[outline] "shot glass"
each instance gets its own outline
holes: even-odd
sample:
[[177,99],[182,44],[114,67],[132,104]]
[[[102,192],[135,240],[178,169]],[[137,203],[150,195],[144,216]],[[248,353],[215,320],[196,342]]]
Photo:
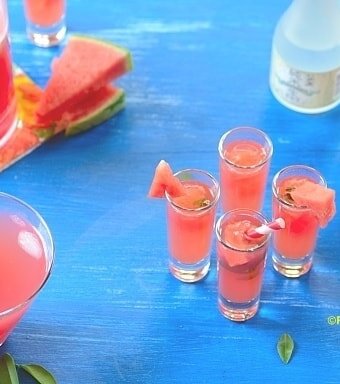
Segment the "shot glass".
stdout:
[[13,80],[12,61],[9,41],[7,4],[6,0],[0,0],[0,148],[5,144],[12,135],[17,126],[16,100]]
[[218,291],[218,306],[222,315],[231,320],[236,321],[245,321],[251,318],[257,313],[259,306],[262,283],[266,260],[270,234],[267,234],[255,239],[249,239],[246,235],[247,230],[261,226],[268,223],[265,217],[258,212],[244,209],[236,209],[223,214],[218,220],[216,225],[217,247]]
[[[215,218],[216,208],[220,192],[219,185],[215,178],[207,172],[196,169],[187,169],[177,172],[174,176],[181,180],[187,191],[187,195],[184,198],[186,201],[173,198],[166,193],[167,205],[167,221],[168,237],[169,259],[169,268],[174,277],[184,282],[190,283],[198,281],[205,277],[209,270],[210,264],[210,258]],[[190,209],[185,207],[190,205]]]
[[250,127],[237,127],[226,132],[221,138],[218,146],[220,161],[221,200],[224,213],[230,210],[242,208],[261,211],[265,192],[268,173],[273,150],[272,142],[268,136],[262,131],[256,128]]
[[0,347],[28,309],[49,278],[54,259],[54,247],[51,232],[42,217],[31,207],[22,201],[9,195],[0,192]]
[[26,29],[29,39],[36,45],[40,47],[50,47],[59,44],[65,36],[66,32],[65,14],[66,8],[66,0],[23,0],[26,20]]
[[296,207],[293,202],[289,199],[289,195],[284,194],[280,189],[284,182],[290,179],[300,180],[307,179],[326,187],[326,182],[320,173],[313,168],[302,165],[292,165],[281,170],[274,176],[272,184],[272,192],[273,198],[272,203],[273,217],[280,217],[284,219],[285,223],[285,229],[273,234],[273,249],[272,258],[274,269],[286,277],[298,277],[307,273],[310,269],[312,265],[314,249],[315,249],[319,227],[319,221],[311,209],[300,207]]

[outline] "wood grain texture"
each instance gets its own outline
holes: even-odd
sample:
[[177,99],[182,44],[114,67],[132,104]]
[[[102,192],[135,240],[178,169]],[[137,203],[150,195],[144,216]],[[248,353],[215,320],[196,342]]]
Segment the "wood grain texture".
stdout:
[[[155,165],[163,157],[177,170],[190,167],[203,168],[218,176],[217,144],[220,137],[229,128],[241,125],[257,126],[267,132],[273,140],[274,154],[269,179],[284,165],[302,163],[319,168],[331,186],[340,192],[340,109],[311,117],[287,110],[275,101],[268,88],[268,77],[271,37],[277,20],[290,1],[173,0],[168,2],[153,0],[109,1],[69,0],[67,18],[70,33],[84,33],[108,39],[130,48],[134,59],[134,71],[118,81],[127,93],[127,108],[115,118],[88,133],[68,139],[57,137],[0,175],[2,190],[22,198],[42,213],[53,231],[57,253],[52,277],[29,311],[0,351],[12,353],[19,363],[35,362],[43,364],[53,372],[61,384],[166,383],[200,384],[249,383],[311,383],[335,384],[340,382],[340,325],[327,325],[328,316],[340,316],[340,247],[339,214],[319,236],[314,267],[310,274],[298,280],[287,280],[275,273],[268,259],[263,288],[261,308],[256,317],[244,324],[236,324],[226,320],[218,312],[216,302],[216,255],[214,249],[212,271],[203,282],[193,285],[181,284],[168,274],[164,201],[149,201],[146,196]],[[11,34],[14,60],[43,87],[48,78],[50,61],[61,52],[62,47],[47,50],[34,47],[26,40],[21,0],[10,0]],[[276,342],[283,332],[289,332],[297,344],[289,366],[283,365],[276,352]],[[268,182],[264,212],[270,216],[270,186]]]

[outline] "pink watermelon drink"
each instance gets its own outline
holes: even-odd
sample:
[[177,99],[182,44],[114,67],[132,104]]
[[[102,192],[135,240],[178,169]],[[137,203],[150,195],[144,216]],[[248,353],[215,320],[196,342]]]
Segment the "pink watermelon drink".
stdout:
[[42,218],[31,208],[24,203],[8,195],[0,193],[0,345],[2,345],[12,330],[27,310],[32,302],[47,280],[49,276],[53,262],[54,254],[53,242],[48,228]]
[[65,20],[66,0],[24,0],[24,6],[27,25],[27,32],[30,39],[38,46],[47,47],[58,44],[65,35],[66,31]]
[[273,239],[273,264],[275,269],[282,274],[288,277],[298,277],[308,272],[312,265],[313,255],[317,240],[318,233],[320,227],[325,227],[335,214],[335,192],[327,187],[325,180],[315,169],[305,166],[296,165],[287,167],[276,174],[273,181],[273,217],[283,217],[286,224],[285,229],[274,234]]
[[161,162],[157,167],[154,179],[148,196],[157,197],[161,197],[165,195],[167,203],[168,244],[169,252],[169,267],[172,274],[178,279],[185,282],[194,282],[200,280],[208,273],[210,265],[210,255],[216,207],[219,196],[219,186],[216,180],[208,173],[204,171],[195,169],[188,169],[178,172],[173,175],[171,169],[167,163]]
[[0,0],[0,146],[4,145],[13,132],[16,126],[16,107],[12,69],[12,63],[8,38],[8,21],[6,4],[5,0]]
[[265,133],[255,128],[247,127],[239,127],[229,131],[222,136],[219,143],[220,167],[221,196],[222,206],[224,211],[240,208],[250,209],[260,211],[262,207],[264,197],[267,178],[273,149],[271,141]]
[[269,240],[269,234],[264,235],[257,238],[249,238],[246,232],[268,222],[260,213],[249,210],[237,209],[224,214],[218,221],[216,226],[217,244],[218,270],[218,303],[220,311],[225,317],[235,321],[244,321],[254,316],[258,310],[264,270]]

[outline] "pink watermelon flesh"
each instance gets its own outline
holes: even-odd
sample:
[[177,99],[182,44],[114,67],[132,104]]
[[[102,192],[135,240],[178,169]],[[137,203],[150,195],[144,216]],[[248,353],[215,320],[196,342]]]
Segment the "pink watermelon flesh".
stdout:
[[78,119],[88,115],[95,111],[108,100],[110,100],[116,96],[121,90],[118,88],[108,84],[95,91],[88,97],[78,104],[63,113],[62,117],[61,124],[67,126],[74,121]]
[[169,164],[165,161],[161,160],[157,166],[155,172],[148,194],[149,197],[158,198],[163,198],[165,195],[165,191],[172,197],[177,197],[185,194],[185,189],[181,182],[173,174],[173,172]]
[[74,36],[69,41],[61,56],[54,61],[52,68],[52,74],[43,93],[42,97],[37,109],[37,116],[39,121],[46,124],[50,122],[59,120],[65,111],[78,104],[88,97],[91,97],[92,93],[113,80],[122,75],[131,69],[131,57],[128,51],[112,44],[95,39],[86,37]]
[[331,189],[321,185],[315,183],[307,179],[303,179],[303,183],[300,178],[299,183],[290,191],[290,195],[294,202],[294,205],[298,207],[306,207],[312,210],[315,214],[319,221],[321,227],[325,227],[335,214],[336,209],[335,206],[335,191]]

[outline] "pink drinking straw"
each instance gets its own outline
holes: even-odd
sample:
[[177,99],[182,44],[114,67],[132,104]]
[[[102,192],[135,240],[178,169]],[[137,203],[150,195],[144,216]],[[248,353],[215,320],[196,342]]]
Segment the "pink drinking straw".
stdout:
[[263,236],[263,235],[267,235],[273,232],[273,231],[280,230],[285,228],[285,222],[283,218],[278,218],[273,221],[267,224],[264,224],[256,228],[251,229],[245,232],[246,237],[253,239],[259,238]]

